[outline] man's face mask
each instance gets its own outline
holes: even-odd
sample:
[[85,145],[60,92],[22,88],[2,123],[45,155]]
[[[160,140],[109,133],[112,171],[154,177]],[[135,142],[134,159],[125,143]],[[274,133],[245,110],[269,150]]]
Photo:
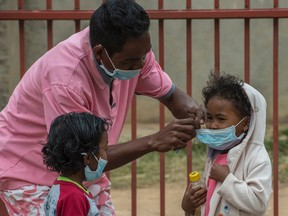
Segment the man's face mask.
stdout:
[[196,132],[196,137],[200,142],[209,146],[210,148],[218,150],[226,150],[230,149],[240,143],[243,138],[245,134],[243,133],[239,136],[237,138],[235,128],[246,118],[245,116],[242,120],[235,125],[222,129],[216,129],[218,130],[210,129],[197,129]]
[[[84,170],[84,172],[85,176],[84,181],[93,181],[101,177],[103,173],[103,171],[105,167],[108,162],[108,161],[103,159],[100,157],[99,161],[96,156],[93,153],[94,158],[98,161],[98,165],[96,170],[94,171],[93,172],[87,164]],[[82,155],[86,155],[86,153],[82,153]]]
[[117,78],[121,80],[128,80],[136,76],[140,73],[141,69],[142,68],[135,70],[125,70],[117,69],[114,65],[112,61],[105,48],[104,49],[108,57],[110,62],[112,65],[114,69],[113,72],[110,72],[104,65],[102,61],[100,66],[106,73],[108,75],[114,78]]

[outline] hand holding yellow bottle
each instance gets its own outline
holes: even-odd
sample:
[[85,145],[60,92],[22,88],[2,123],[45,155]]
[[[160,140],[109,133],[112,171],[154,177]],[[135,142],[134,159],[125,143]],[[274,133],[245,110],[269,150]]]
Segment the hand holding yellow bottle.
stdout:
[[185,216],[200,216],[201,214],[200,206],[205,203],[206,199],[206,195],[207,191],[205,185],[200,176],[199,172],[195,171],[189,174],[190,183],[187,188],[184,194],[181,207],[185,212]]

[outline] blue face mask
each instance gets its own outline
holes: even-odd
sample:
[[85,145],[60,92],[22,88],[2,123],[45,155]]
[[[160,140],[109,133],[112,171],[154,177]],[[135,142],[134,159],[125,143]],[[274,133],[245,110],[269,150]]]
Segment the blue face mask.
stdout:
[[237,125],[233,125],[227,128],[215,130],[211,129],[197,129],[196,132],[196,137],[200,142],[209,146],[210,148],[218,150],[226,150],[230,149],[240,143],[243,138],[245,134],[243,133],[239,136],[237,138],[235,128],[247,117],[244,117]]
[[135,70],[125,70],[117,69],[114,65],[106,50],[107,49],[104,49],[114,69],[113,72],[110,72],[104,65],[102,61],[100,66],[105,72],[105,73],[114,78],[117,78],[121,80],[128,80],[135,77],[136,76],[140,73],[141,69],[142,68]]
[[105,160],[100,157],[99,161],[96,156],[93,153],[94,158],[98,161],[98,165],[96,170],[94,171],[93,172],[87,164],[84,170],[85,178],[84,180],[87,181],[93,181],[101,177],[103,173],[103,171],[105,167],[108,162],[109,161]]

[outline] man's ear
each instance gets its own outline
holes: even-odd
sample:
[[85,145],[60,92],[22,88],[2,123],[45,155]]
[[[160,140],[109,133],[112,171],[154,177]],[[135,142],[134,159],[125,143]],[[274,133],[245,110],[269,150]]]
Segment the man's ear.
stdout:
[[92,50],[93,50],[94,55],[96,59],[96,60],[100,62],[100,61],[103,57],[104,52],[104,48],[101,44],[97,44],[99,45],[94,46]]
[[244,133],[246,131],[248,131],[250,123],[250,121],[251,117],[249,116],[248,115],[244,121],[243,129]]

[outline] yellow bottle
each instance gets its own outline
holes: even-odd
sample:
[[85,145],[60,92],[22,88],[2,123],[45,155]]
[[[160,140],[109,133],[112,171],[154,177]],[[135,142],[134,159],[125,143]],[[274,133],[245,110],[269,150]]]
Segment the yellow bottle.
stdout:
[[191,172],[189,175],[190,182],[192,182],[193,186],[196,187],[203,187],[204,185],[203,180],[202,182],[201,177],[198,171],[193,171],[195,172]]
[[[195,172],[191,172],[189,175],[190,182],[192,183],[193,187],[200,187],[204,188],[205,186],[204,182],[202,180],[200,175],[198,171],[193,171]],[[200,216],[201,214],[201,208],[199,207],[195,210],[195,214],[193,215],[197,216]]]

